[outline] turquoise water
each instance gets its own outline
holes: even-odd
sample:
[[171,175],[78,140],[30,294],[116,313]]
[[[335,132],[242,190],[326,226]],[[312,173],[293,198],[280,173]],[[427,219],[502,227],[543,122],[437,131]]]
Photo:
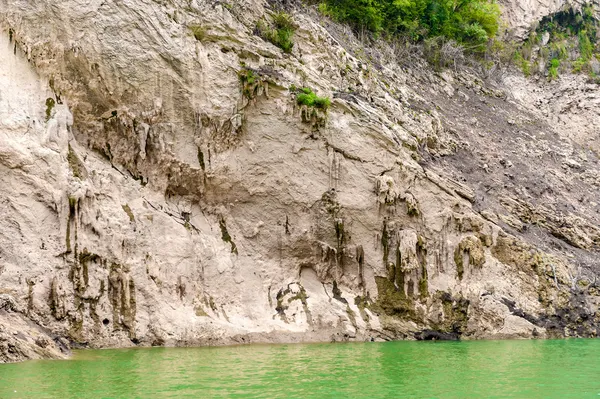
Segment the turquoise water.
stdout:
[[554,340],[548,341],[409,342],[285,345],[264,345],[206,348],[162,348],[77,351],[69,361],[33,361],[16,364],[0,365],[0,398],[297,398],[579,398],[600,398],[600,340]]

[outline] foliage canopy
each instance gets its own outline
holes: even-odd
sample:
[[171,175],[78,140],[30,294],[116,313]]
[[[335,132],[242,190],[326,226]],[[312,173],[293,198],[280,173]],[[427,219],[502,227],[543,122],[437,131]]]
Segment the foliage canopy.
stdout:
[[356,29],[370,31],[377,34],[400,35],[407,35],[415,40],[441,36],[475,48],[485,44],[498,32],[500,11],[498,5],[492,0],[324,0],[319,9],[329,16],[339,21],[348,23]]

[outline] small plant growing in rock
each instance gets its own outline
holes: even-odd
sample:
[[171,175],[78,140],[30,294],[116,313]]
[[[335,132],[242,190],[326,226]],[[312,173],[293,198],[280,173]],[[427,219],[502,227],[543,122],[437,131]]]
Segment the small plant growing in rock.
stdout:
[[518,52],[515,52],[514,60],[517,65],[518,65],[525,76],[528,77],[531,75],[531,65],[530,61],[526,60],[523,56],[521,52],[517,51]]
[[[301,108],[301,114],[303,122],[312,124],[313,128],[317,129],[325,124],[327,117],[327,112],[331,104],[329,97],[319,97],[309,88],[304,87],[298,90],[296,94],[296,102]],[[290,92],[295,92],[292,89],[290,86]]]
[[592,43],[586,30],[581,30],[578,35],[578,42],[579,46],[580,56],[583,60],[588,61],[592,59],[594,50],[594,46]]
[[290,54],[294,45],[292,40],[296,27],[291,16],[282,11],[273,15],[271,24],[269,24],[263,20],[258,20],[256,27],[256,31],[259,36],[282,49],[286,53]]
[[260,75],[256,71],[247,68],[243,68],[238,72],[238,76],[242,85],[242,93],[246,98],[251,99],[255,98],[259,93],[260,88],[264,83],[264,82]]
[[206,28],[202,26],[198,25],[190,25],[188,28],[192,33],[195,39],[202,42],[205,37],[206,33]]
[[589,61],[581,57],[579,57],[573,62],[572,67],[572,73],[588,72],[590,68],[589,67]]
[[305,105],[309,107],[314,107],[323,111],[327,111],[330,106],[331,102],[328,97],[320,97],[315,94],[310,88],[302,88],[296,97],[298,105]]
[[550,69],[549,67],[548,75],[550,80],[556,79],[558,76],[558,69],[560,65],[560,60],[556,58],[553,58],[550,63]]

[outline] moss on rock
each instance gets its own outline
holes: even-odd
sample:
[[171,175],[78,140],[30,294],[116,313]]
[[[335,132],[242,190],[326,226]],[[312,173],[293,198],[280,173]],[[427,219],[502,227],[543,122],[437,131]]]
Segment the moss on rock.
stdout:
[[458,278],[462,280],[465,269],[465,254],[468,255],[468,261],[467,265],[478,268],[482,267],[485,262],[485,255],[482,242],[477,236],[468,236],[463,239],[456,248],[454,254],[454,260],[456,265]]
[[128,204],[124,204],[123,206],[122,204],[122,208],[129,218],[131,223],[135,222],[135,218],[133,213],[131,209]]
[[393,282],[384,277],[376,276],[375,279],[378,292],[378,296],[376,306],[386,315],[412,319],[415,315],[414,304],[410,298],[407,298],[403,291],[397,288],[396,287]]
[[74,177],[78,178],[82,180],[85,179],[87,173],[83,164],[71,146],[69,144],[68,149],[67,160]]

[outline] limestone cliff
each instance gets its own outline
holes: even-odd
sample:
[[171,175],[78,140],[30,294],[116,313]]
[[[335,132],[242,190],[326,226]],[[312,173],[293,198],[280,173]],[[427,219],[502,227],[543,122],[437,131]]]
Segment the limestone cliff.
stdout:
[[501,4],[503,16],[508,34],[512,37],[523,39],[530,33],[531,29],[544,17],[570,7],[579,10],[586,4],[594,4],[597,8],[598,4],[597,0],[588,1],[582,0],[501,0],[497,3]]
[[[290,55],[255,34],[256,22],[270,20],[274,6],[257,0],[231,2],[195,0],[46,1],[0,0],[0,361],[62,355],[68,348],[144,345],[207,345],[231,343],[332,340],[597,336],[598,330],[597,254],[600,247],[599,204],[597,87],[575,76],[552,84],[530,81],[509,69],[486,79],[467,67],[435,72],[419,57],[408,57],[384,44],[366,47],[346,29],[321,18],[312,8],[286,5],[297,27]],[[297,105],[294,87],[307,87],[333,100],[328,111]],[[507,16],[518,14],[507,1]],[[557,3],[541,9],[550,12],[562,4]],[[518,28],[524,21],[508,18]]]

